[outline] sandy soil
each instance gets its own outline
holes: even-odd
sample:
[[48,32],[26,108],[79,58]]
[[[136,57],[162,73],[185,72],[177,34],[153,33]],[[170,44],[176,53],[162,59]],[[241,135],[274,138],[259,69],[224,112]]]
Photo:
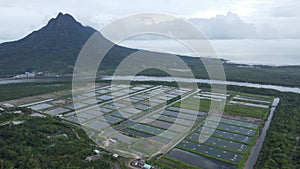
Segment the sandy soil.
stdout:
[[258,124],[262,122],[263,120],[258,118],[246,117],[239,116],[227,114],[225,112],[223,115],[224,118],[228,118],[236,120],[240,120],[254,123]]
[[63,91],[53,92],[39,95],[31,96],[18,99],[11,100],[7,101],[0,102],[0,104],[3,103],[8,103],[12,104],[16,106],[20,106],[21,105],[30,103],[34,102],[48,99],[63,95],[69,92],[69,90],[65,90]]

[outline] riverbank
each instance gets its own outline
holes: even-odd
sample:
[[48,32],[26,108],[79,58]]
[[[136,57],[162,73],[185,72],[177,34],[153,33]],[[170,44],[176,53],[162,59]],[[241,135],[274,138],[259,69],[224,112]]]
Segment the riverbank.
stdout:
[[104,76],[100,79],[103,80],[120,80],[129,81],[127,80],[134,81],[151,81],[160,82],[158,81],[167,82],[177,82],[196,83],[215,84],[227,85],[238,86],[256,88],[271,89],[283,92],[291,92],[300,94],[300,88],[272,85],[259,84],[255,83],[242,82],[224,81],[213,80],[205,79],[191,79],[187,78],[171,77],[164,77],[144,76],[113,76]]
[[[103,76],[100,78],[95,79],[102,81],[100,80],[108,81],[112,80],[135,81],[151,81],[160,82],[158,81],[165,82],[181,82],[194,83],[215,84],[227,85],[238,86],[256,88],[271,89],[283,92],[289,92],[296,93],[300,94],[300,88],[294,87],[281,86],[277,85],[263,84],[244,82],[225,81],[221,81],[205,79],[194,79],[175,77],[167,77],[145,76],[113,76],[115,77],[109,76]],[[37,78],[15,79],[0,79],[0,85],[6,84],[19,83],[29,83],[34,82],[39,83],[61,81],[72,81],[72,76],[63,76],[59,77],[47,77]]]

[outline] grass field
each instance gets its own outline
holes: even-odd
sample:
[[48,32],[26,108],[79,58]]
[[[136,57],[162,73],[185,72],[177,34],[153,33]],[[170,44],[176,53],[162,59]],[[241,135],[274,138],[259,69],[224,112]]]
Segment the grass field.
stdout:
[[233,115],[249,117],[259,118],[262,119],[266,119],[269,111],[269,109],[265,109],[261,108],[252,107],[240,105],[234,105],[226,104],[225,109],[225,113]]
[[179,107],[192,110],[197,110],[205,112],[208,112],[210,108],[211,102],[210,100],[206,99],[196,99],[192,97],[188,97],[187,100],[186,98],[183,105],[181,105],[181,102],[177,102],[172,106]]
[[55,83],[54,82],[52,83],[34,83],[10,84],[0,85],[0,92],[1,90],[0,97],[0,101],[1,101],[16,99],[31,96],[43,94],[57,91],[71,89],[71,84],[69,83],[63,83],[59,82]]

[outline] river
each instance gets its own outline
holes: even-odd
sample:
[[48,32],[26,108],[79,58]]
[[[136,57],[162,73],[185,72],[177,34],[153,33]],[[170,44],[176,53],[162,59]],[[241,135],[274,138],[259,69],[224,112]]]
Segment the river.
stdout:
[[[288,87],[276,85],[270,85],[254,83],[243,82],[223,81],[204,79],[192,79],[188,78],[172,77],[165,77],[143,76],[114,76],[114,78],[111,77],[113,76],[103,76],[99,79],[102,80],[122,80],[143,81],[149,81],[176,82],[186,82],[190,83],[195,82],[199,83],[212,84],[223,84],[237,86],[249,87],[256,88],[271,89],[283,92],[291,92],[300,94],[300,88],[292,87]],[[40,78],[18,79],[0,79],[0,85],[5,84],[19,83],[40,82],[44,82],[65,81],[71,81],[73,77],[42,77],[44,78]]]
[[122,80],[141,81],[154,81],[173,82],[186,82],[190,83],[195,82],[199,83],[212,84],[221,84],[237,86],[249,87],[256,88],[271,89],[283,92],[291,92],[300,94],[300,88],[293,87],[289,87],[274,85],[268,85],[253,83],[243,82],[223,81],[214,80],[204,79],[192,79],[188,78],[172,77],[163,77],[143,76],[114,76],[112,79],[112,76],[104,76],[100,79],[105,80],[113,80],[111,79],[118,80]]

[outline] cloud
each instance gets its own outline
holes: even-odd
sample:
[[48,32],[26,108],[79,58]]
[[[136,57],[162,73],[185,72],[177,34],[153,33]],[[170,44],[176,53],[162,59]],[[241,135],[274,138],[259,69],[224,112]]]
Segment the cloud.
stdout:
[[188,21],[198,28],[210,39],[252,39],[256,38],[261,39],[269,39],[280,38],[279,33],[276,28],[275,28],[270,24],[265,24],[259,25],[259,26],[252,23],[245,23],[238,15],[228,11],[227,15],[218,15],[209,19],[197,18],[192,18],[188,19]]
[[291,39],[300,39],[300,10],[299,12],[300,5],[300,1],[290,0],[273,0],[271,1],[260,1],[256,6],[256,10],[252,13],[246,18],[248,22],[256,23],[255,24],[258,30],[267,34],[269,35],[267,36],[272,38]]
[[[170,21],[162,22],[158,24],[153,24],[147,25],[147,29],[150,33],[151,30],[163,30],[172,28],[172,32],[181,37],[187,39],[196,39],[195,34],[198,34],[193,30],[188,28],[184,22],[187,21],[194,25],[197,28],[209,39],[271,39],[278,38],[278,32],[273,26],[269,24],[265,24],[257,26],[251,23],[247,23],[242,20],[238,15],[231,12],[229,12],[225,15],[218,15],[214,17],[208,19],[204,18],[192,18],[186,19],[180,20],[182,19],[177,19]],[[155,37],[151,35],[145,35],[143,36],[135,37],[131,39],[159,39],[159,37]],[[197,38],[201,38],[200,36]],[[126,25],[123,26],[126,27]]]
[[[196,34],[200,34],[195,30],[188,27],[185,22],[188,21],[201,31],[208,39],[260,39],[267,39],[278,38],[278,34],[277,30],[273,28],[271,24],[264,24],[257,27],[257,26],[251,23],[247,23],[242,20],[238,15],[231,12],[229,12],[225,15],[218,15],[209,19],[201,18],[177,19],[146,25],[148,26],[142,25],[144,32],[155,32],[159,30],[161,31],[165,30],[166,32],[170,31],[175,34],[181,38],[188,39],[203,39],[203,36],[199,35],[198,37],[195,37]],[[146,40],[153,39],[159,39],[161,38],[156,36],[150,35],[145,35],[132,38],[133,39],[142,39]],[[125,24],[121,27],[125,27],[129,28],[131,26]]]
[[[153,13],[163,13],[185,18],[194,18],[189,20],[212,38],[285,38],[300,38],[299,20],[300,16],[299,7],[300,9],[300,2],[293,0],[262,0],[238,0],[234,1],[214,0],[207,1],[191,0],[187,1],[177,0],[167,0],[163,1],[155,0],[151,1],[141,0],[112,0],[108,1],[90,0],[70,0],[58,1],[54,3],[50,0],[29,0],[25,1],[19,0],[2,0],[0,3],[0,9],[1,13],[0,18],[1,25],[0,32],[0,41],[15,40],[23,37],[31,32],[40,28],[46,24],[48,20],[56,16],[58,12],[69,13],[75,17],[82,24],[91,26],[98,29],[115,20],[129,15],[148,12]],[[228,10],[232,12],[227,14]]]
[[187,20],[190,22],[202,31],[208,38],[213,39],[236,39],[253,38],[257,38],[258,34],[256,28],[253,24],[249,24],[242,21],[238,15],[230,12],[228,12],[227,15],[218,15],[215,17],[209,19],[197,18],[192,18]]
[[0,3],[0,9],[1,13],[0,18],[1,25],[0,34],[0,41],[15,40],[23,37],[31,32],[40,28],[46,24],[48,20],[56,16],[58,12],[69,13],[73,16],[80,22],[85,25],[88,25],[98,29],[111,22],[122,17],[139,13],[161,13],[173,15],[186,18],[191,17],[211,17],[217,14],[223,14],[227,12],[227,10],[234,11],[238,11],[242,5],[243,7],[243,11],[248,11],[245,9],[252,8],[251,5],[245,4],[241,4],[242,0],[224,2],[223,0],[215,0],[207,1],[191,0],[187,1],[177,0],[167,0],[163,1],[157,0],[150,1],[144,0],[112,0],[108,1],[90,0],[67,0],[54,2],[51,0],[25,0],[27,1],[19,0],[2,0]]
[[300,15],[300,9],[299,11],[300,2],[298,1],[293,1],[295,0],[291,1],[291,0],[286,3],[272,8],[271,9],[271,16],[276,17],[283,17],[281,18],[288,17],[299,17]]

